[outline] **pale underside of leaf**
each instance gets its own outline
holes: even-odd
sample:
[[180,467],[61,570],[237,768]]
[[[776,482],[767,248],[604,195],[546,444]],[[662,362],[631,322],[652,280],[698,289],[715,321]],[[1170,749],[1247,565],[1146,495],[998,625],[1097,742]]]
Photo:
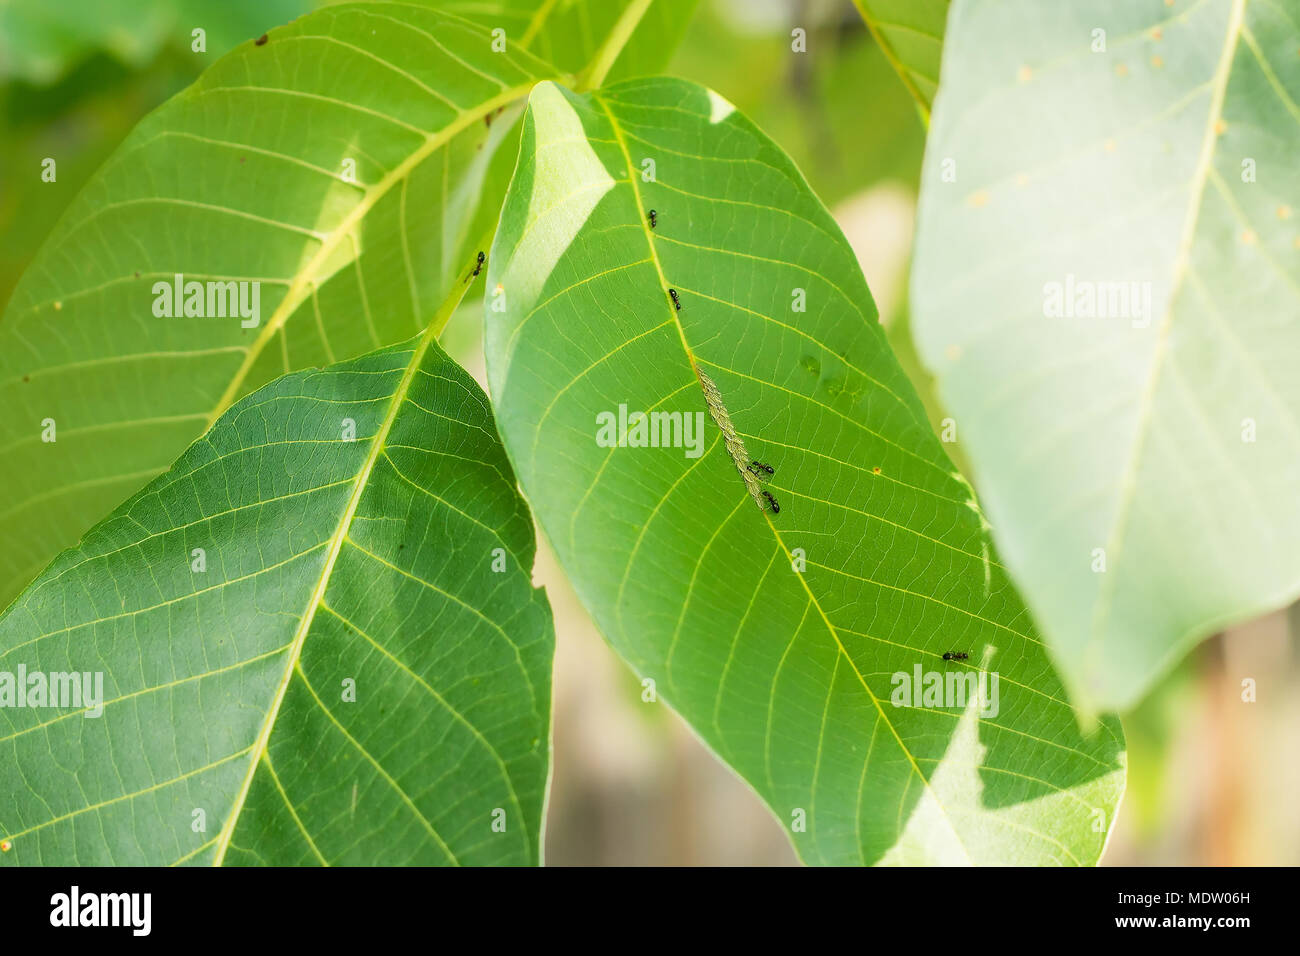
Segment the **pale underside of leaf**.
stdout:
[[[1292,0],[1191,0],[1174,4],[1113,4],[1086,14],[1063,8],[1041,21],[1037,41],[1005,30],[1026,6],[959,2],[950,25],[942,110],[929,147],[914,283],[918,343],[960,425],[1003,551],[1045,631],[1066,681],[1095,707],[1129,706],[1196,641],[1223,625],[1285,603],[1300,591],[1300,567],[1292,544],[1300,524],[1294,489],[1300,478],[1300,390],[1291,371],[1300,349],[1300,238],[1292,211],[1300,207],[1300,176],[1293,158],[1300,146],[1300,4]],[[1103,285],[1133,291],[1130,307],[1096,317],[1069,288]],[[1049,314],[1048,287],[1054,286],[1081,314]],[[956,161],[956,182],[943,180],[944,159]]]

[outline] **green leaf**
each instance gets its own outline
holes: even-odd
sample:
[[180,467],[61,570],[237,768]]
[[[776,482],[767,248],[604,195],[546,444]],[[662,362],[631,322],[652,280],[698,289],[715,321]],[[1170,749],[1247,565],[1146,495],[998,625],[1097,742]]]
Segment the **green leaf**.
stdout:
[[[473,23],[409,2],[336,5],[269,32],[266,44],[245,43],[140,125],[71,206],[16,290],[0,326],[0,449],[11,475],[9,500],[0,506],[0,607],[89,526],[167,466],[236,399],[286,371],[343,360],[422,331],[465,260],[489,244],[516,151],[518,107],[536,79],[558,71],[529,55],[507,29],[506,52],[494,52],[490,23]],[[156,318],[153,288],[178,274],[197,281],[260,281],[261,318],[256,328],[216,318]],[[587,6],[534,1],[532,43],[573,29],[553,15],[577,16]],[[645,0],[600,6],[602,26],[611,9],[645,13]],[[40,441],[45,420],[55,421],[57,443]],[[629,36],[617,31],[604,48],[611,56]],[[648,40],[660,59],[669,52],[651,31]],[[629,29],[636,21],[619,16],[614,23]]]
[[963,2],[954,4],[942,92],[927,151],[913,287],[917,343],[957,424],[1006,560],[1044,632],[1067,684],[1095,707],[1127,707],[1196,642],[1219,628],[1289,603],[1299,592],[1300,379],[1293,373],[1300,350],[1300,55],[1300,1],[1215,0],[1054,4],[1049,16],[1035,2]]
[[576,75],[595,59],[630,9],[635,28],[629,37],[621,38],[616,50],[617,58],[607,80],[614,80],[655,73],[667,63],[693,15],[699,0],[441,0],[440,7],[490,28],[500,27],[531,51],[560,70]]
[[427,335],[329,368],[288,374],[236,404],[164,474],[89,532],[79,547],[63,553],[0,619],[0,701],[4,701],[6,672],[99,674],[103,687],[72,710],[0,706],[0,837],[10,845],[0,864],[353,864],[536,863],[548,762],[552,625],[545,597],[529,583],[535,548],[530,517],[519,495],[482,391]]
[[[533,510],[581,599],[613,646],[767,802],[783,825],[807,823],[791,835],[803,860],[826,863],[1095,863],[1123,786],[1122,738],[1115,719],[1084,738],[1014,590],[997,562],[970,489],[948,461],[876,320],[874,305],[849,245],[787,157],[717,94],[684,81],[653,78],[582,96],[542,83],[529,98],[520,156],[489,263],[486,346],[489,380],[501,434]],[[895,707],[895,677],[915,671],[960,675],[999,672],[999,714],[980,719],[974,706]],[[658,447],[610,447],[607,423],[621,409],[673,416]],[[776,469],[764,486],[746,468],[752,455]],[[780,514],[763,509],[763,490],[777,497]],[[941,659],[953,650],[970,653],[966,663]],[[802,289],[807,311],[791,311]]]
[[[245,44],[205,73],[197,83],[144,120],[72,205],[20,283],[0,325],[0,399],[11,411],[0,424],[0,453],[11,463],[10,498],[0,513],[0,605],[91,524],[165,467],[239,396],[291,369],[332,363],[406,338],[422,329],[499,210],[478,202],[491,158],[509,124],[486,125],[486,119],[524,94],[547,68],[520,51],[493,52],[487,30],[416,6],[374,3],[333,7],[273,30],[264,45]],[[197,281],[260,281],[259,325],[244,329],[239,318],[155,317],[155,285],[178,274]],[[41,421],[55,421],[57,442],[41,442]],[[355,183],[347,181],[344,162],[355,163]]]
[[893,66],[905,86],[915,99],[923,117],[928,120],[939,80],[940,57],[950,0],[854,0],[855,5],[880,48]]

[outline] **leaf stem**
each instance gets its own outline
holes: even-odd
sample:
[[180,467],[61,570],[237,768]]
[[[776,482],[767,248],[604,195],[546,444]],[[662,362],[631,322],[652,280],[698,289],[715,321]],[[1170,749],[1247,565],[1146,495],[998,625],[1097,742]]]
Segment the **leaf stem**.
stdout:
[[648,9],[653,0],[632,0],[589,65],[580,73],[577,79],[576,91],[581,93],[600,87]]
[[873,39],[908,91],[914,99],[923,127],[928,130],[930,123],[930,106],[910,76],[907,68],[901,61],[872,18],[872,14],[868,10],[864,0],[852,0]]
[[520,42],[521,47],[528,49],[555,7],[558,0],[545,0],[533,16]]

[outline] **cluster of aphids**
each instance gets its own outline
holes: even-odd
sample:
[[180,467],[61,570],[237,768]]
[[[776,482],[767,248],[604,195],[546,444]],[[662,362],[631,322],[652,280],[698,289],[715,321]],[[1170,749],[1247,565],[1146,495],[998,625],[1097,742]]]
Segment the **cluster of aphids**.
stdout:
[[[774,467],[753,459],[746,468],[761,481],[766,479],[774,474]],[[763,489],[760,493],[767,502],[773,514],[779,514],[780,506],[773,494]],[[678,292],[672,288],[668,288],[668,294],[676,311],[680,312],[682,307]],[[657,213],[656,209],[649,209],[647,215],[648,222],[651,229],[655,229],[657,225]],[[732,452],[734,458],[736,452]]]
[[[748,470],[760,480],[764,480],[774,474],[774,468],[762,462],[754,460],[747,466]],[[779,504],[771,492],[764,490],[760,492],[767,501],[773,514],[779,514],[780,510]]]
[[942,656],[943,660],[948,661],[963,661],[968,659],[969,654],[965,652],[953,652],[945,652]]

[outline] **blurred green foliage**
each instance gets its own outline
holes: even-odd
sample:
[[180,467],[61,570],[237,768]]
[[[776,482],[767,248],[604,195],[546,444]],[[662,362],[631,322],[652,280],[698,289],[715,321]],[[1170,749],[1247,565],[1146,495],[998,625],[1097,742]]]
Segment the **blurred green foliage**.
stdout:
[[268,28],[287,22],[317,5],[310,0],[87,0],[8,0],[0,6],[0,80],[16,79],[44,87],[60,81],[81,62],[100,51],[132,70],[144,70],[167,50],[192,50],[199,29],[207,57],[218,56],[239,42],[258,36]]
[[[72,198],[144,114],[190,83],[200,70],[188,56],[167,52],[145,70],[134,70],[103,54],[94,55],[53,86],[39,87],[19,81],[8,82],[0,91],[0,138],[6,145],[0,153],[0,302],[7,301],[26,265]],[[55,160],[55,182],[42,181],[42,162],[47,158]]]

